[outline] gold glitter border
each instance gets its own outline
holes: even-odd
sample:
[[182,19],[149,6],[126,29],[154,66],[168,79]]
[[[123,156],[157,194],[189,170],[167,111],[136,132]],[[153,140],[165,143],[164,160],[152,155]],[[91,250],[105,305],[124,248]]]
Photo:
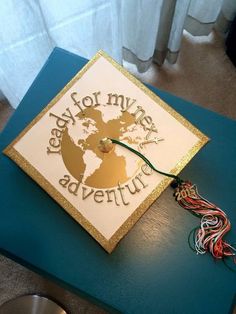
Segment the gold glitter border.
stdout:
[[100,57],[104,57],[108,61],[127,78],[132,82],[160,106],[163,108],[189,130],[200,139],[185,156],[179,161],[174,169],[172,169],[171,173],[177,175],[195,155],[210,139],[162,100],[142,83],[115,61],[103,51],[100,50],[69,82],[27,126],[2,152],[14,161],[56,201],[97,241],[108,253],[111,253],[118,243],[128,232],[139,219],[147,210],[150,206],[168,186],[172,180],[171,178],[164,178],[161,182],[131,215],[113,235],[108,241],[81,213],[43,176],[13,147],[41,118],[43,116],[51,109],[76,81],[78,81]]

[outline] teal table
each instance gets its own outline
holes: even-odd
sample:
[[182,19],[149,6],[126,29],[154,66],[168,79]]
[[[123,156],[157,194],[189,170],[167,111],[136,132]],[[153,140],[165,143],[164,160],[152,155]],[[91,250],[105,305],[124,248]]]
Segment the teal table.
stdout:
[[[1,154],[0,159],[0,171],[1,175],[0,188],[1,197],[0,220],[0,247],[3,254],[44,275],[69,289],[114,312],[141,314],[151,313],[208,314],[222,314],[232,312],[236,290],[236,274],[228,270],[222,262],[216,261],[209,255],[198,256],[188,248],[187,239],[190,230],[199,224],[199,220],[174,203],[171,187],[167,189],[122,241],[111,255],[107,254],[77,223],[10,159]],[[229,242],[235,242],[236,234],[236,123],[233,121],[199,107],[167,93],[151,88],[156,93],[210,137],[212,141],[200,151],[182,173],[182,177],[190,179],[198,185],[201,193],[226,211],[232,223],[233,228],[227,238]],[[48,103],[88,60],[82,58],[60,49],[56,48],[39,74],[0,137],[0,150],[2,151],[17,135]]]

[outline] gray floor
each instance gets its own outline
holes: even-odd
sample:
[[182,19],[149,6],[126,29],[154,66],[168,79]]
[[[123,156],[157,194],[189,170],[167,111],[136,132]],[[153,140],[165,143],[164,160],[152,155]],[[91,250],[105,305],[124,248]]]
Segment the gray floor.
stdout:
[[[194,38],[187,33],[183,39],[181,51],[177,64],[173,65],[166,63],[161,68],[153,64],[150,69],[142,75],[137,73],[134,66],[126,64],[129,70],[134,73],[143,81],[151,84],[159,88],[167,91],[231,118],[236,119],[236,69],[225,55],[223,39],[214,33],[206,37]],[[84,300],[61,288],[49,281],[4,257],[0,255],[0,305],[6,301],[20,295],[28,293],[36,293],[49,295],[62,303],[71,314],[84,313],[106,313],[102,310]],[[4,127],[5,123],[14,111],[10,106],[5,103],[0,103],[0,130]]]

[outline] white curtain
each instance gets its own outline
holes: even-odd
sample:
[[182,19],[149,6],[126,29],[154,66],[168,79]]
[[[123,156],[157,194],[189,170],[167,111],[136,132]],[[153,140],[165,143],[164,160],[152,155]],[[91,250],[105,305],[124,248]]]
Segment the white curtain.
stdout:
[[78,54],[89,59],[100,49],[104,50],[120,63],[123,59],[136,64],[140,72],[146,71],[152,61],[157,62],[160,66],[166,59],[173,64],[177,59],[178,52],[180,48],[183,28],[195,35],[206,35],[210,33],[214,25],[220,30],[227,31],[228,24],[234,17],[236,10],[236,0],[65,0],[0,0],[0,98],[2,93],[14,107],[16,107],[54,47],[58,46]]
[[208,35],[214,26],[221,32],[226,33],[230,24],[236,13],[236,0],[165,0],[161,1],[149,0],[129,0],[124,2],[122,9],[123,25],[123,55],[126,60],[137,65],[139,72],[145,72],[153,61],[161,66],[166,58],[171,63],[175,63],[180,49],[183,32],[184,29],[196,36]]

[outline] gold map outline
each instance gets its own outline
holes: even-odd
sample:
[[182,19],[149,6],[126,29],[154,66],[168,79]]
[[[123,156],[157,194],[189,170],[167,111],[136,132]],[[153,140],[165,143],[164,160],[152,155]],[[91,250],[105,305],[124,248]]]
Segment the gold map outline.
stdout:
[[210,139],[181,115],[172,108],[149,89],[102,50],[99,50],[96,54],[64,87],[49,103],[23,130],[3,151],[3,153],[13,160],[55,200],[70,215],[109,253],[111,253],[118,243],[128,232],[151,205],[169,185],[172,179],[168,178],[164,178],[158,185],[140,205],[120,227],[112,236],[108,241],[81,213],[40,173],[13,147],[40,119],[59,101],[59,100],[89,69],[101,56],[108,61],[121,73],[139,88],[156,103],[163,108],[190,131],[200,139],[181,160],[177,164],[171,171],[172,174],[178,175],[179,173],[196,154]]
[[[109,189],[117,187],[117,183],[124,184],[134,177],[139,170],[143,162],[140,158],[136,163],[136,169],[134,170],[132,175],[128,175],[124,163],[126,162],[124,157],[116,154],[115,150],[112,150],[108,155],[101,152],[98,146],[99,140],[108,137],[119,139],[121,134],[127,134],[127,128],[132,127],[138,127],[135,123],[135,117],[127,111],[122,113],[119,117],[113,118],[106,122],[103,121],[103,110],[108,107],[104,105],[98,108],[90,107],[87,108],[75,115],[81,120],[84,118],[92,119],[96,124],[97,132],[92,132],[87,136],[86,140],[83,139],[75,142],[68,133],[68,127],[66,127],[61,140],[61,154],[65,167],[73,178],[79,181],[81,180],[81,174],[83,174],[86,168],[86,164],[80,154],[86,150],[93,152],[101,161],[101,164],[96,168],[92,174],[85,178],[82,175],[82,183],[86,186],[98,189]],[[78,149],[79,141],[82,145],[86,142],[86,148]],[[126,139],[129,144],[135,143],[134,137],[132,140]],[[105,175],[112,172],[112,175]],[[138,144],[137,139],[135,144]],[[125,130],[122,131],[123,127]]]

